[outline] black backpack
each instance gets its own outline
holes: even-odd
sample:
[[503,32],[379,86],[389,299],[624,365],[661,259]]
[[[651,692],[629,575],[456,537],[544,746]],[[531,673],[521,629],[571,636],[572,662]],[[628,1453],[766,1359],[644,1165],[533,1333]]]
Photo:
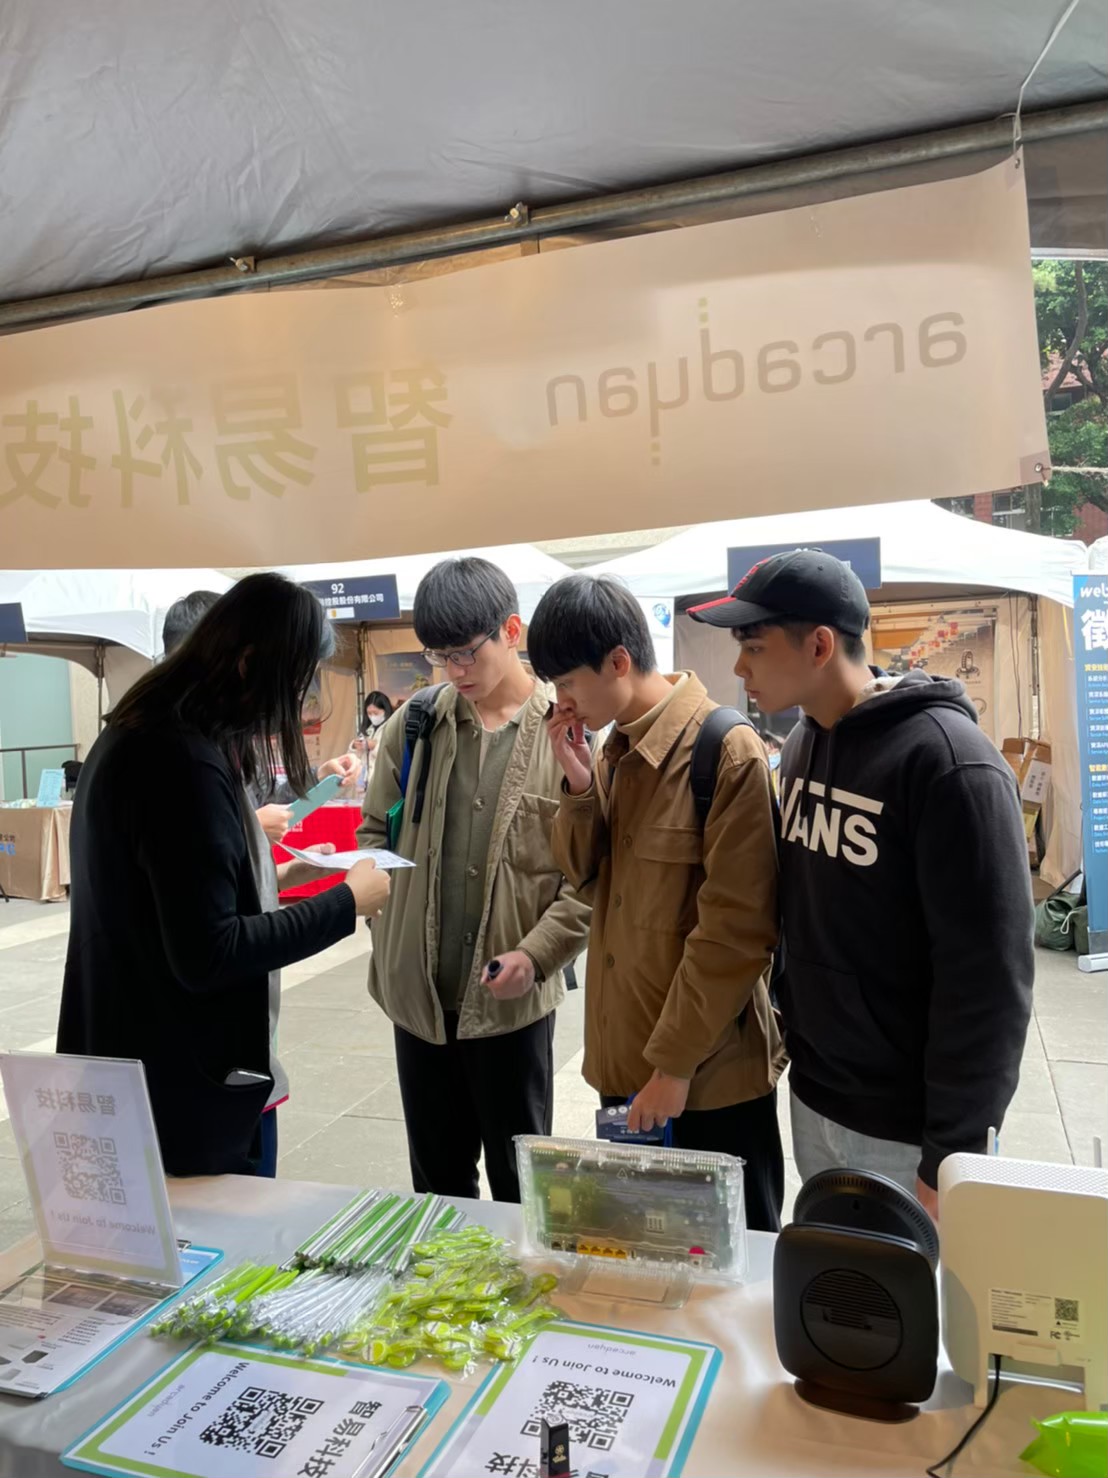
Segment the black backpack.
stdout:
[[690,782],[699,824],[703,831],[713,802],[723,741],[731,730],[741,725],[753,727],[748,717],[736,709],[721,706],[713,710],[702,724],[694,746],[690,771]]
[[435,725],[437,700],[446,684],[441,683],[418,691],[407,701],[404,712],[404,748],[399,786],[400,798],[390,810],[386,819],[387,844],[390,850],[396,850],[406,809],[408,785],[413,757],[417,743],[423,741],[412,806],[412,823],[417,826],[421,822],[430,767],[431,736]]

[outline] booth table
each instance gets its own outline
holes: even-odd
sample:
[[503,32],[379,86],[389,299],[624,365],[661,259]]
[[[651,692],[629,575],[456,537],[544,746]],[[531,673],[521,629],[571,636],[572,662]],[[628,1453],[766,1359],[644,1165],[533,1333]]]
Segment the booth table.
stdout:
[[[285,834],[288,844],[299,849],[317,847],[324,843],[332,843],[336,851],[349,851],[357,848],[356,833],[362,818],[361,803],[337,801],[320,807],[306,817],[300,825]],[[334,886],[342,880],[343,874],[321,872],[318,881],[284,891],[279,895],[283,901],[313,896]],[[279,843],[272,848],[275,862],[282,863],[290,860],[289,854]]]
[[[803,1478],[918,1475],[953,1447],[975,1418],[970,1388],[944,1366],[933,1397],[919,1417],[899,1427],[862,1422],[806,1406],[777,1362],[773,1334],[771,1284],[773,1236],[753,1233],[748,1281],[743,1287],[700,1286],[684,1308],[675,1310],[601,1297],[554,1295],[554,1301],[571,1319],[696,1339],[716,1345],[725,1356],[685,1469],[685,1478]],[[285,1261],[300,1243],[356,1193],[354,1189],[318,1184],[225,1177],[169,1182],[178,1234],[198,1245],[223,1249],[226,1257],[213,1276],[248,1258],[264,1263]],[[182,1351],[181,1342],[152,1339],[141,1331],[68,1390],[36,1403],[0,1395],[0,1478],[55,1478],[66,1472],[57,1455]],[[1035,1434],[1029,1423],[1081,1403],[1069,1393],[1041,1386],[1007,1385],[990,1418],[954,1469],[956,1477],[994,1478],[1028,1473],[1017,1457]],[[396,1469],[401,1478],[414,1478],[487,1373],[487,1367],[464,1380],[450,1375],[451,1396]],[[458,1202],[470,1218],[513,1240],[520,1232],[519,1208],[486,1202]],[[26,1243],[0,1256],[0,1276],[13,1277],[34,1263],[36,1248]]]
[[10,897],[47,902],[64,900],[70,880],[69,840],[72,803],[64,803],[55,807],[0,807],[0,884]]

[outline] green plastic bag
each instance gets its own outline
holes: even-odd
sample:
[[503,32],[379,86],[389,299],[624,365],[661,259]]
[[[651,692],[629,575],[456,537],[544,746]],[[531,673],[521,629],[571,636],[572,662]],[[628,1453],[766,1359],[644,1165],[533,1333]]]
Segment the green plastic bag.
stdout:
[[1108,1413],[1079,1411],[1060,1414],[1034,1424],[1040,1434],[1020,1455],[1021,1461],[1028,1463],[1049,1478],[1103,1478],[1108,1470]]
[[1080,895],[1059,891],[1044,900],[1035,909],[1035,943],[1041,947],[1061,951],[1075,948],[1074,915],[1081,903]]

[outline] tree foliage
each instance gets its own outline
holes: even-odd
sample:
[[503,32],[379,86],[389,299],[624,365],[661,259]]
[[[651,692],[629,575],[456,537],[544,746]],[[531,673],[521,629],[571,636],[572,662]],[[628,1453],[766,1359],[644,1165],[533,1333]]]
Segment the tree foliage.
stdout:
[[[1102,469],[1097,472],[1056,472],[1042,492],[1042,523],[1044,531],[1059,535],[1070,534],[1077,524],[1079,507],[1088,503],[1108,511],[1108,424],[1108,263],[1095,261],[1045,260],[1033,265],[1037,321],[1044,373],[1050,456],[1055,467]],[[1061,410],[1051,410],[1052,401],[1070,375],[1084,388],[1084,398]]]

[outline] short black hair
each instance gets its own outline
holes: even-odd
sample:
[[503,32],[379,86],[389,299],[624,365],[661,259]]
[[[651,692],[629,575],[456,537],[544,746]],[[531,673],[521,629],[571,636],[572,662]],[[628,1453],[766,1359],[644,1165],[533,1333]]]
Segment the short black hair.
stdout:
[[221,598],[213,591],[197,590],[176,601],[168,610],[163,621],[162,636],[163,650],[167,655],[180,645],[198,623],[217,602]]
[[645,674],[656,670],[655,652],[647,622],[640,605],[627,588],[614,577],[577,574],[559,580],[544,594],[527,629],[527,656],[536,674],[545,681],[553,681],[578,668],[587,667],[599,673],[606,657],[619,646],[627,651],[637,672]]
[[839,645],[849,662],[860,664],[866,660],[865,642],[861,636],[844,632],[828,623],[786,618],[772,618],[750,625],[733,629],[733,637],[738,642],[757,636],[770,629],[779,628],[783,630],[794,645],[798,645],[822,624],[834,631]]
[[519,610],[518,596],[511,579],[497,566],[477,556],[445,560],[434,566],[420,581],[413,605],[413,623],[417,638],[424,647],[434,650],[459,646],[478,636],[498,631],[509,618]]

